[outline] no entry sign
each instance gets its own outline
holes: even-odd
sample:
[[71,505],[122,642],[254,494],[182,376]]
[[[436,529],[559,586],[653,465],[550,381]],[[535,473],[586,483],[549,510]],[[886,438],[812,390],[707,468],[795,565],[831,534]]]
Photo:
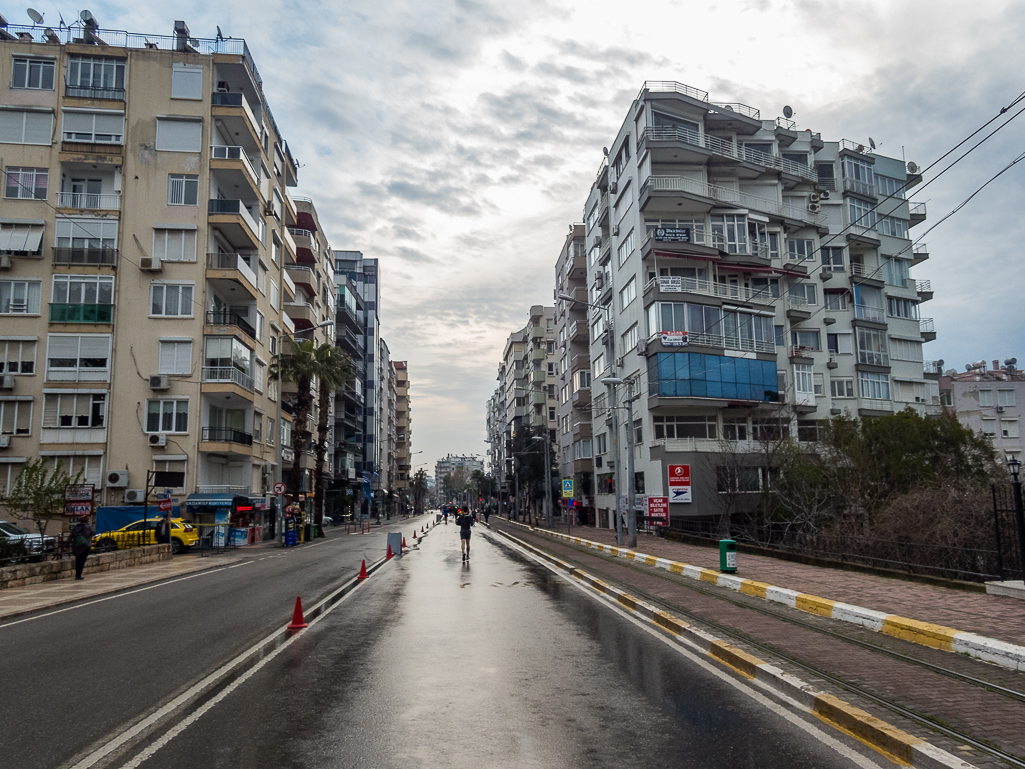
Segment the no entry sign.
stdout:
[[690,465],[668,465],[668,478],[669,500],[672,503],[690,503],[692,502]]

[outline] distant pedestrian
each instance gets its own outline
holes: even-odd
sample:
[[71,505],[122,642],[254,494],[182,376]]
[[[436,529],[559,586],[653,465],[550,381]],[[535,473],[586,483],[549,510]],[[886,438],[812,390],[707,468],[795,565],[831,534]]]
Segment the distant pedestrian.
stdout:
[[483,512],[485,525],[489,523],[488,522],[490,514],[490,510],[489,508],[485,508]]
[[171,530],[170,517],[170,513],[166,513],[157,521],[156,532],[156,540],[157,544],[170,544],[170,534]]
[[72,526],[69,533],[69,540],[71,544],[71,551],[75,558],[75,580],[83,580],[82,575],[87,558],[90,552],[94,530],[90,525],[88,517],[82,516],[79,522]]
[[460,529],[460,536],[462,555],[462,561],[468,561],[470,553],[470,544],[471,528],[475,523],[474,517],[465,511],[460,510],[456,518],[456,522]]

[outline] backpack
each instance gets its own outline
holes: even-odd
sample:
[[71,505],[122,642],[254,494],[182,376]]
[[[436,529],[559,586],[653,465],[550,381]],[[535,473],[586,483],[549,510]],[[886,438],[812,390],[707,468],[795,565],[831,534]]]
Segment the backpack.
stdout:
[[89,547],[90,543],[89,539],[82,533],[80,532],[75,535],[71,546],[75,549],[84,549]]

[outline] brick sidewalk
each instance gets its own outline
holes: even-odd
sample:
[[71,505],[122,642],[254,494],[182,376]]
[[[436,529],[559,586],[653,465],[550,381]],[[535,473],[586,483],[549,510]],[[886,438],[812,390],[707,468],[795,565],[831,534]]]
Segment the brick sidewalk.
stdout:
[[[797,563],[767,556],[738,553],[738,576],[896,615],[938,624],[1025,646],[1025,601],[1016,599],[922,584],[883,576]],[[718,571],[718,549],[661,539],[651,535],[639,534],[637,551]],[[615,544],[615,530],[573,526],[571,535],[605,544]],[[555,531],[566,534],[566,527],[557,527]]]

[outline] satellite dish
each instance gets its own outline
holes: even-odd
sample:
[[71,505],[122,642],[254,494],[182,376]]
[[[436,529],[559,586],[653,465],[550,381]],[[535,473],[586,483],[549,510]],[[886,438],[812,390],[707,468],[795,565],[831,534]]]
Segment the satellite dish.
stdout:
[[911,174],[915,174],[919,171],[919,167],[916,163],[912,161],[907,163],[907,169]]
[[603,153],[606,158],[609,156],[609,150],[607,147],[603,147]]
[[216,35],[217,39],[223,39],[223,35],[219,26],[218,24],[216,27]]
[[784,117],[788,119],[792,118],[793,114],[793,109],[789,105],[785,105],[783,109],[783,113]]
[[43,23],[44,17],[39,12],[32,8],[28,8],[26,12],[34,24],[39,24]]
[[875,150],[877,145],[872,137],[869,137],[869,144],[871,148],[871,149]]

